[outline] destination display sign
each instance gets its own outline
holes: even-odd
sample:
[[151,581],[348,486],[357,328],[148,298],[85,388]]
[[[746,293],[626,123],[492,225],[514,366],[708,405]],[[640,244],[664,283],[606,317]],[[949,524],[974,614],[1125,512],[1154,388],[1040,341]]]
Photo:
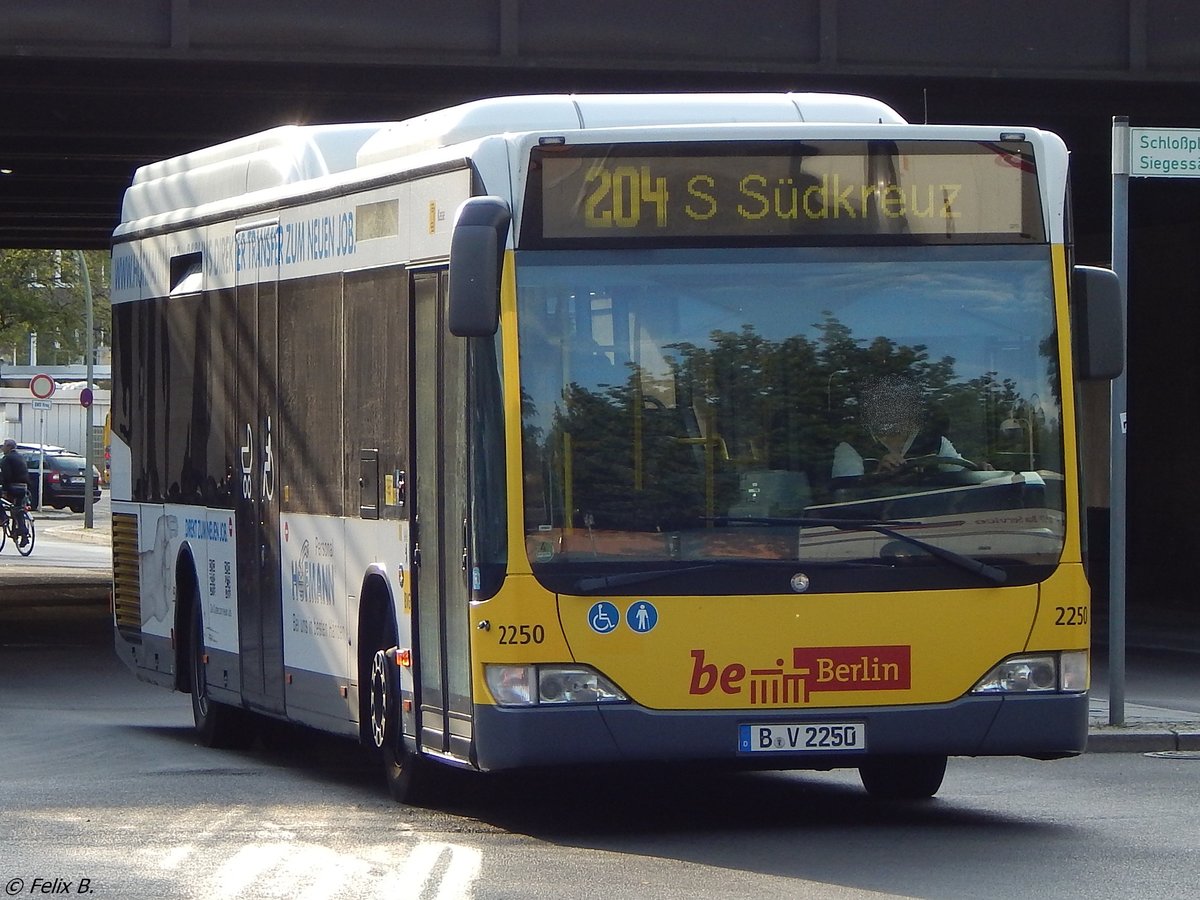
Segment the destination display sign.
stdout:
[[823,237],[848,239],[883,236],[924,243],[1041,242],[1044,233],[1033,150],[1028,143],[831,141],[778,143],[700,143],[550,146],[534,148],[525,201],[522,247],[668,244],[688,246],[823,242]]

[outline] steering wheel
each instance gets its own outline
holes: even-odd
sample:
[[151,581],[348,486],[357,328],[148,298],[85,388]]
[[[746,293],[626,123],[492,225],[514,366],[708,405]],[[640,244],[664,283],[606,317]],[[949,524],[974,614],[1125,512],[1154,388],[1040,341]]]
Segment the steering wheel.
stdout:
[[950,465],[973,471],[983,471],[985,467],[981,465],[961,457],[949,456],[943,456],[935,454],[928,454],[921,456],[906,459],[900,470],[911,467],[920,469],[943,465]]
[[878,468],[878,463],[875,470],[867,475],[870,479],[878,481],[901,480],[912,479],[921,473],[942,465],[954,466],[964,470],[977,471],[984,471],[987,467],[961,457],[945,456],[934,454],[928,454],[905,459],[901,465],[885,470]]

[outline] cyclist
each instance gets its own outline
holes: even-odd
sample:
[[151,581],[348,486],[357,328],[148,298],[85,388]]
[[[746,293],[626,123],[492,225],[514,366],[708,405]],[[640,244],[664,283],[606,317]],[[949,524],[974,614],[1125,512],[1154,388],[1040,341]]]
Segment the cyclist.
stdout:
[[[0,459],[0,490],[5,498],[11,502],[14,510],[21,510],[24,506],[28,489],[28,468],[22,455],[18,452],[15,440],[9,438],[3,442],[3,455]],[[27,539],[24,516],[16,516],[19,532],[16,536],[19,546]],[[0,528],[4,520],[0,517]],[[5,515],[0,511],[0,516]]]

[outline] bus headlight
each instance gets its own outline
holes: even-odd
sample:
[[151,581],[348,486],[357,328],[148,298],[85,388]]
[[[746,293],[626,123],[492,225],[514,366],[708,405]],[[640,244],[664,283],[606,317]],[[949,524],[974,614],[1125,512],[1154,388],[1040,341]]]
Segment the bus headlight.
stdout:
[[1023,654],[1007,658],[986,674],[972,689],[972,693],[1030,693],[1053,692],[1084,692],[1089,688],[1088,651],[1065,651],[1060,653]]
[[485,677],[488,687],[497,703],[502,706],[529,706],[541,704],[589,704],[603,702],[622,702],[628,699],[613,683],[590,667],[575,665],[511,665],[489,664],[485,666]]

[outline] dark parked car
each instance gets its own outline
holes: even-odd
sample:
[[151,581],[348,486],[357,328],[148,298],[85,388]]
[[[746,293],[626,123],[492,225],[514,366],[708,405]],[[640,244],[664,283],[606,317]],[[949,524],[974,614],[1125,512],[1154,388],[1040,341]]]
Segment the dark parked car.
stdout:
[[[46,470],[43,478],[37,478],[43,450],[39,445],[19,444],[18,449],[25,459],[30,473],[30,503],[35,506],[43,505],[58,508],[69,508],[76,512],[82,512],[85,504],[86,474],[86,462],[83,457],[63,448],[49,446],[44,447]],[[94,503],[100,499],[100,480],[94,466]],[[44,500],[40,500],[39,483],[44,490]]]

